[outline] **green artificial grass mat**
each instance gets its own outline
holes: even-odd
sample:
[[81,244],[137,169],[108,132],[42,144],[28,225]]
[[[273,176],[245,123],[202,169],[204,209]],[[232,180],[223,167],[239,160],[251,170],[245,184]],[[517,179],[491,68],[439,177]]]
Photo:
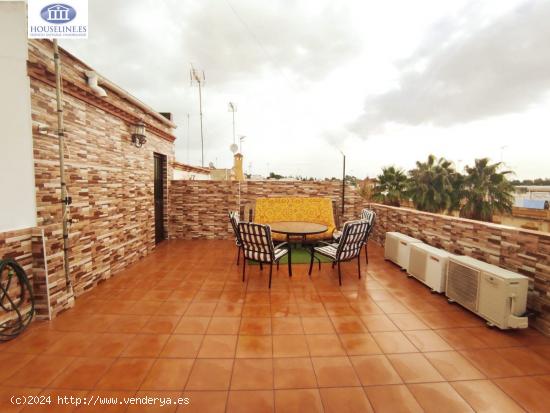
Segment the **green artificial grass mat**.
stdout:
[[[291,259],[293,264],[310,264],[310,248],[299,245],[293,245],[291,246],[292,250],[292,255]],[[322,263],[328,263],[332,261],[329,258],[322,256],[319,254],[315,254],[315,257],[319,258]],[[280,264],[287,264],[288,260],[288,254],[279,260]],[[259,265],[258,262],[248,260],[248,264],[255,265]],[[316,258],[313,263],[319,263]]]

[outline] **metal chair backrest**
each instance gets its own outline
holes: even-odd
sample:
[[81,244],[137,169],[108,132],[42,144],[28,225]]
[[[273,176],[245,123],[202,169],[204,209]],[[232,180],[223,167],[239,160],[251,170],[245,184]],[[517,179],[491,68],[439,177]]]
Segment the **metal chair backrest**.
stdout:
[[373,229],[375,224],[376,218],[376,212],[372,210],[366,208],[362,210],[361,214],[361,218],[367,220],[368,224],[369,224],[369,228],[368,228],[366,240],[368,240]]
[[238,230],[240,234],[245,258],[262,262],[273,262],[275,257],[274,246],[271,236],[271,230],[269,225],[258,224],[247,222],[240,222],[238,225]]
[[229,218],[234,232],[236,244],[240,247],[242,245],[242,241],[239,230],[238,226],[239,222],[239,213],[236,211],[229,211]]
[[360,253],[362,247],[366,239],[369,226],[368,222],[365,220],[358,220],[356,221],[349,221],[345,223],[342,231],[342,235],[339,242],[336,254],[336,259],[340,261],[347,260],[357,257]]

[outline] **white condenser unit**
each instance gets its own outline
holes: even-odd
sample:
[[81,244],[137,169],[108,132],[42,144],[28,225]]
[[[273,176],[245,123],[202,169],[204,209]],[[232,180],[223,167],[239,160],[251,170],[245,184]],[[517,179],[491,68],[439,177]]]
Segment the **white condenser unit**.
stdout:
[[416,243],[423,243],[419,240],[398,232],[387,232],[385,239],[385,251],[384,255],[385,259],[390,260],[406,270],[408,269],[409,262],[410,246]]
[[446,294],[450,301],[455,301],[473,312],[486,319],[490,326],[496,326],[502,329],[515,328],[528,328],[528,318],[525,316],[528,286],[528,278],[519,274],[515,273],[470,257],[462,256],[454,256],[449,258],[447,271]]
[[452,254],[444,250],[433,247],[426,244],[415,243],[410,246],[410,253],[408,269],[408,274],[416,278],[428,286],[435,292],[441,293],[445,291],[446,277],[448,261]]

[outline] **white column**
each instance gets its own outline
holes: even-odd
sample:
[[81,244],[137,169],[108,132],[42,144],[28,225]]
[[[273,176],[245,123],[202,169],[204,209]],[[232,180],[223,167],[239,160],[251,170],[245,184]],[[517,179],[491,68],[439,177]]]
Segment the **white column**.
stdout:
[[28,53],[26,6],[25,1],[0,1],[0,195],[0,232],[36,226],[36,210],[32,128],[30,90],[30,84],[26,64]]

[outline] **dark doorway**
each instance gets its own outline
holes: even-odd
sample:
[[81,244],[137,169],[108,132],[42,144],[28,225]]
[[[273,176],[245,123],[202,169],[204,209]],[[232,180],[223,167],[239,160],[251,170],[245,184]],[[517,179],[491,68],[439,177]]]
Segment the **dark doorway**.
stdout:
[[155,218],[155,241],[157,244],[165,239],[164,222],[164,201],[166,166],[166,156],[160,154],[154,153],[154,196]]

